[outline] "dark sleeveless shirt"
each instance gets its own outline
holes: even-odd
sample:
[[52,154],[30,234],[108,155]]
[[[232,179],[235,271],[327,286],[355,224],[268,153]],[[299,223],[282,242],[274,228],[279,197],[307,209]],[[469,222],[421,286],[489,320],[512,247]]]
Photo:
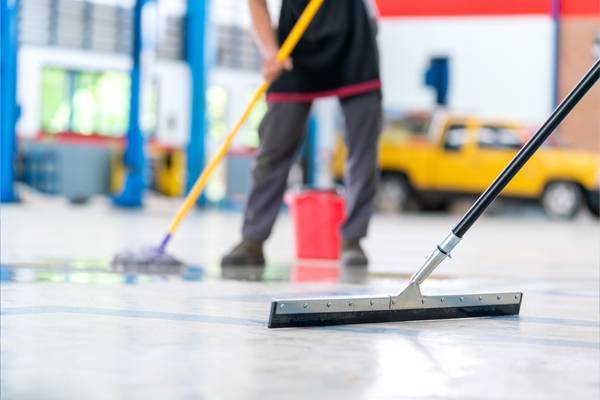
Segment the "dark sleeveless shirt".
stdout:
[[[288,101],[309,102],[319,97],[333,96],[344,97],[377,90],[381,87],[374,21],[368,16],[363,0],[325,0],[304,33],[291,55],[294,66],[293,71],[284,71],[277,81],[272,83],[267,93],[267,101]],[[277,32],[278,40],[281,45],[290,32],[306,6],[310,0],[283,0]]]

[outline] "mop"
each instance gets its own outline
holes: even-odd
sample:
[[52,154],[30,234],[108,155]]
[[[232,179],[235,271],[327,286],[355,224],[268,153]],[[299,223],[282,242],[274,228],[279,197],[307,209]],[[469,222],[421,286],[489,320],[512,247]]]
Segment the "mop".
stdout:
[[523,297],[521,292],[432,296],[423,296],[419,287],[442,261],[451,256],[451,252],[458,244],[471,227],[497,197],[524,165],[598,80],[600,76],[600,59],[593,66],[554,111],[548,119],[523,147],[456,225],[435,248],[417,272],[412,276],[406,289],[397,295],[383,296],[361,296],[347,297],[276,299],[272,301],[268,327],[273,328],[334,325],[402,321],[479,317],[510,315],[518,315]]
[[[226,153],[233,139],[255,105],[268,88],[270,83],[264,81],[256,91],[251,101],[233,129],[227,136],[216,153],[207,165],[195,183],[171,222],[169,229],[163,240],[158,247],[144,248],[138,251],[127,251],[117,254],[112,261],[113,268],[120,269],[135,265],[143,266],[156,265],[174,267],[182,267],[183,263],[165,252],[165,247],[185,216],[194,204],[214,170]],[[277,59],[281,62],[288,58],[324,0],[311,0],[303,12],[277,54]]]

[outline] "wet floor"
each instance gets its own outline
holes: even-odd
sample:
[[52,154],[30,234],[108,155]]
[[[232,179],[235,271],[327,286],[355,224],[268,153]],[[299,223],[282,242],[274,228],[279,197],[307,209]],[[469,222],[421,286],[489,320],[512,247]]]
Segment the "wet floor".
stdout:
[[266,328],[271,297],[398,294],[428,253],[460,217],[456,214],[376,215],[364,244],[372,264],[367,268],[342,268],[338,263],[295,259],[290,221],[282,214],[266,247],[266,268],[219,268],[219,258],[239,240],[240,213],[222,211],[193,211],[171,243],[169,251],[187,264],[180,269],[138,268],[114,270],[109,259],[120,250],[158,244],[178,203],[154,199],[143,212],[112,209],[101,199],[77,208],[60,201],[35,201],[1,208],[1,281],[1,390],[3,399],[302,399],[306,398],[343,399],[596,399],[600,396],[599,315],[600,234],[597,220],[584,212],[573,222],[551,221],[535,210],[501,213],[482,219],[422,287],[424,294],[448,294],[523,291],[521,316],[274,330]]

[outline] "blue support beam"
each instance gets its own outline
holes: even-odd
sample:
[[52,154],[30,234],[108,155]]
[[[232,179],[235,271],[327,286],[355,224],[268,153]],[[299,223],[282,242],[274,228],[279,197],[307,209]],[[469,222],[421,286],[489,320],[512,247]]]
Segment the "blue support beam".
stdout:
[[[205,135],[207,131],[207,124],[205,112],[206,106],[206,78],[207,72],[206,51],[207,11],[209,4],[209,0],[188,0],[188,7],[186,25],[186,59],[189,63],[192,74],[191,106],[191,126],[190,139],[187,150],[187,170],[188,174],[187,191],[190,190],[203,169],[205,160]],[[205,198],[203,194],[198,200],[198,204],[204,204]]]
[[142,7],[150,0],[136,0],[133,18],[133,54],[132,52],[133,65],[131,73],[131,92],[129,116],[129,125],[127,135],[126,148],[124,156],[125,174],[125,182],[123,192],[118,196],[114,198],[114,204],[127,207],[141,207],[142,203],[142,197],[144,186],[144,141],[140,125],[140,109],[141,69],[140,56],[142,49]]
[[307,143],[310,147],[309,153],[310,157],[308,161],[309,169],[308,167],[309,172],[308,179],[307,178],[308,184],[312,187],[316,187],[317,181],[318,157],[318,126],[316,117],[314,113],[311,113],[308,121],[307,128]]
[[15,127],[18,115],[16,103],[16,88],[18,33],[18,0],[0,0],[0,122],[0,202],[5,203],[16,201],[16,197],[13,186],[15,176],[14,165],[14,158],[16,151],[16,142]]

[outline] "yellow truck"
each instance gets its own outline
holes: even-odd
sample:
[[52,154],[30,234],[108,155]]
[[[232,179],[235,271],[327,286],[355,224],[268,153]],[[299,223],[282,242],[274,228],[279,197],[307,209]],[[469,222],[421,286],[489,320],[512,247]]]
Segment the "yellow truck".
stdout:
[[[491,183],[515,155],[527,139],[527,134],[523,126],[515,122],[442,112],[434,114],[426,134],[417,135],[411,134],[402,129],[387,128],[382,134],[380,142],[380,154],[381,180],[375,205],[382,211],[401,210],[411,203],[425,210],[444,210],[455,198],[479,196]],[[599,212],[599,180],[600,156],[597,151],[585,151],[570,149],[554,145],[543,145],[503,191],[501,196],[539,201],[545,212],[552,218],[566,219],[573,218],[585,204],[596,217]],[[340,138],[334,159],[333,172],[338,180],[342,180],[346,150]]]

